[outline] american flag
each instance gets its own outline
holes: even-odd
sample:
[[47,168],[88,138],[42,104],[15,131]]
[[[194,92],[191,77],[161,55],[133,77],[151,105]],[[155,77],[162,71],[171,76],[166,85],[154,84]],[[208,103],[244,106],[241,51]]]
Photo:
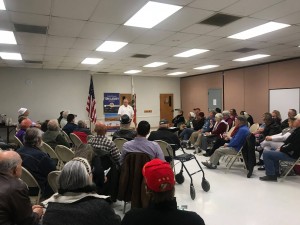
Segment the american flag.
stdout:
[[89,90],[89,93],[87,103],[86,109],[88,113],[88,116],[91,122],[95,123],[97,119],[96,110],[96,103],[94,91],[93,79],[91,75]]

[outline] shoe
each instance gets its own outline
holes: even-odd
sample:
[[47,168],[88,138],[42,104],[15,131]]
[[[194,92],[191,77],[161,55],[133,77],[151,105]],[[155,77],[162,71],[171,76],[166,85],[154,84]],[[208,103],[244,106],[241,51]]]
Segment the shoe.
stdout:
[[207,153],[206,153],[204,154],[203,155],[203,156],[208,157],[212,156],[211,155]]
[[262,166],[257,169],[260,171],[264,171],[265,170],[265,166]]
[[268,175],[266,176],[258,178],[263,181],[270,181],[277,182],[277,176],[275,175]]
[[201,163],[209,169],[215,169],[218,167],[208,162],[203,162]]
[[249,169],[247,174],[247,178],[250,178],[251,177],[253,172],[253,168]]
[[263,166],[264,164],[263,160],[261,160],[257,163],[255,164],[258,166]]

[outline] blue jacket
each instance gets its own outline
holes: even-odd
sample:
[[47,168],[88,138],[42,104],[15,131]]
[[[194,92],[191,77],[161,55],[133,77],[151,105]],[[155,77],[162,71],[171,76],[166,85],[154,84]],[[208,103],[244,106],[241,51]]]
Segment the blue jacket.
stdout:
[[230,141],[228,145],[228,147],[232,147],[233,148],[237,151],[239,151],[245,142],[247,137],[250,132],[248,127],[245,125],[244,125],[240,127],[238,131],[233,137]]

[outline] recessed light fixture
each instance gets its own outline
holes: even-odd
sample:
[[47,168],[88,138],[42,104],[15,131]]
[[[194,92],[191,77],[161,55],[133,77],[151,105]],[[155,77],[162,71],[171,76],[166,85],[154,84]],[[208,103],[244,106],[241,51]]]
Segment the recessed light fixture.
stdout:
[[167,74],[167,75],[174,76],[179,75],[186,74],[186,72],[175,72],[171,73]]
[[0,57],[5,60],[22,60],[22,57],[20,53],[12,53],[4,52],[0,52]]
[[249,56],[241,58],[235,59],[232,61],[248,61],[262,58],[267,57],[271,56],[270,55],[262,54],[257,54],[255,55]]
[[199,54],[209,51],[210,50],[202,49],[190,49],[190,50],[174,55],[174,57],[189,57]]
[[129,43],[125,42],[111,41],[106,41],[100,45],[96,50],[97,51],[111,52],[115,52],[122,48]]
[[281,23],[273,22],[269,22],[253,28],[252,28],[236,34],[230,36],[227,38],[239,39],[244,40],[252,38],[264,34],[281,29],[291,26],[292,25]]
[[173,5],[169,4],[162,3],[150,1],[146,4],[123,25],[127,26],[131,26],[145,28],[151,28],[158,24],[176,12],[182,8],[182,6]]
[[80,63],[83,64],[93,64],[91,65],[97,64],[103,60],[104,59],[98,58],[86,58]]
[[0,0],[0,10],[6,10],[6,8],[3,0]]
[[193,69],[200,70],[211,69],[212,68],[219,67],[219,65],[204,65],[206,66],[197,67]]
[[142,72],[142,70],[130,70],[123,73],[127,74],[134,74]]
[[0,30],[0,43],[3,44],[17,44],[14,34],[12,31],[6,31]]
[[167,64],[166,62],[155,62],[142,66],[145,67],[157,67]]

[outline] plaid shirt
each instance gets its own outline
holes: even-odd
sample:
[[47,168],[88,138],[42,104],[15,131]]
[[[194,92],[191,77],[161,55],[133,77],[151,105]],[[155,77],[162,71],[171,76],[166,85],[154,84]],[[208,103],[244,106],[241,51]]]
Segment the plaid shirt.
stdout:
[[119,162],[120,158],[120,153],[114,142],[113,142],[105,136],[98,135],[93,137],[87,142],[94,148],[96,148],[109,152],[114,160],[116,161],[114,162]]

